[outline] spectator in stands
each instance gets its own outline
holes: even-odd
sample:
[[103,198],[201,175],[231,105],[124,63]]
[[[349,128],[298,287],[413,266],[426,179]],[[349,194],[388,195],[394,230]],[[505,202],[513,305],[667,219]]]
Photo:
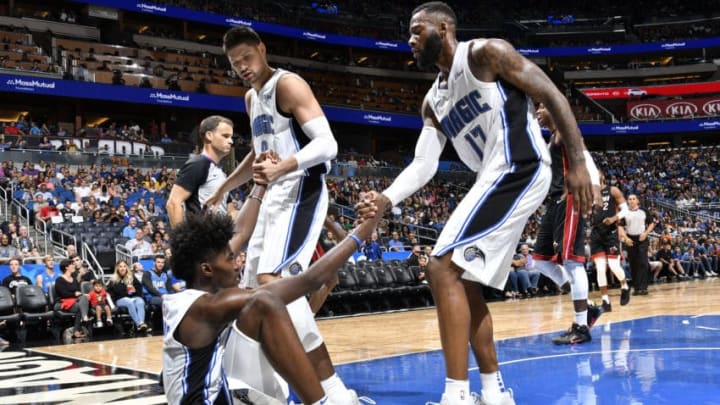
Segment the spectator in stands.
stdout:
[[105,289],[101,280],[93,280],[93,289],[88,294],[88,300],[92,309],[95,311],[95,328],[102,328],[104,325],[102,321],[102,315],[105,313],[106,324],[112,327],[113,323],[111,308],[108,302],[108,294]]
[[69,259],[63,259],[60,264],[60,268],[64,273],[55,281],[55,291],[59,301],[54,304],[57,310],[61,310],[76,313],[73,334],[73,338],[82,338],[87,337],[81,328],[82,323],[89,321],[88,315],[89,307],[89,302],[86,295],[82,293],[79,282],[73,276],[75,269],[75,264],[73,260]]
[[[124,220],[122,216],[118,214],[116,207],[110,205],[108,213],[104,216],[103,221],[107,223],[112,223],[123,222],[124,224]],[[104,201],[103,204],[105,204]]]
[[34,244],[28,233],[28,229],[25,225],[21,225],[19,230],[19,234],[12,241],[15,246],[21,254],[25,257],[29,257],[32,250],[34,246]]
[[378,235],[376,231],[371,234],[371,238],[366,240],[362,249],[363,253],[366,257],[368,261],[382,261],[382,250],[378,241]]
[[392,235],[391,239],[388,242],[388,250],[391,251],[403,251],[404,249],[404,245],[402,241],[400,239],[399,234],[397,231],[393,231],[391,235]]
[[518,253],[514,255],[511,266],[514,270],[510,272],[509,279],[513,287],[513,291],[525,297],[533,296],[537,294],[537,287],[540,276],[540,272],[534,269],[534,263],[528,244],[522,244]]
[[2,285],[6,287],[10,290],[14,296],[18,287],[30,285],[33,283],[29,278],[25,276],[20,273],[20,258],[16,257],[12,257],[9,261],[10,274],[2,280]]
[[148,328],[145,322],[145,300],[141,297],[142,287],[141,282],[129,271],[127,262],[123,261],[119,261],[116,265],[113,275],[111,276],[107,287],[111,297],[117,306],[126,308],[138,331],[145,332]]
[[152,270],[143,273],[142,282],[144,289],[146,302],[150,305],[161,306],[162,302],[164,296],[169,293],[167,286],[168,286],[168,276],[165,270],[165,262],[166,260],[164,256],[157,256],[154,261],[154,265]]
[[127,241],[125,246],[131,253],[132,257],[140,257],[138,258],[153,256],[152,248],[149,242],[144,239],[145,235],[143,229],[137,228],[134,238]]
[[419,245],[415,244],[412,249],[412,253],[408,259],[406,259],[405,264],[408,266],[417,266],[419,263],[419,258],[422,253],[424,253],[422,247]]
[[50,199],[47,203],[47,205],[43,206],[37,214],[37,218],[44,221],[50,221],[52,217],[59,216],[61,215],[55,204],[54,200]]
[[47,136],[43,136],[42,140],[39,145],[38,143],[38,148],[42,150],[53,150],[54,148],[54,146],[50,142]]
[[73,257],[77,256],[77,249],[75,245],[76,244],[70,243],[72,244],[68,244],[65,249],[66,257]]
[[59,210],[60,213],[63,218],[64,222],[72,222],[73,217],[77,215],[76,211],[74,210],[72,206],[72,202],[68,199],[69,200],[65,200],[64,204],[62,206]]
[[94,272],[90,270],[88,263],[83,261],[79,256],[71,256],[70,258],[74,261],[76,268],[76,273],[75,278],[80,282],[89,281],[93,281],[97,278]]
[[129,239],[133,239],[135,238],[135,234],[138,228],[137,227],[137,221],[136,217],[129,217],[128,224],[123,230],[122,232],[122,236]]
[[77,214],[83,218],[83,221],[88,221],[93,217],[94,211],[91,209],[88,201],[84,201],[81,208],[79,209]]
[[9,263],[12,258],[19,256],[19,252],[17,248],[10,243],[10,239],[8,235],[2,234],[0,237],[0,263]]
[[40,286],[47,295],[49,291],[49,286],[56,281],[59,276],[60,278],[60,273],[55,271],[55,262],[53,256],[47,254],[43,259],[45,266],[44,271],[36,276],[36,285]]
[[85,179],[79,179],[79,185],[74,187],[75,199],[78,202],[84,201],[84,198],[89,197],[91,191],[90,187]]

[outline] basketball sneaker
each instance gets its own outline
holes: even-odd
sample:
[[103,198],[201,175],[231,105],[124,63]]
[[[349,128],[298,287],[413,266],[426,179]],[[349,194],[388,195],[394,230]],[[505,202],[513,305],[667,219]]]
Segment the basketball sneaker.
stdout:
[[630,292],[629,288],[623,289],[622,287],[621,290],[621,297],[620,302],[621,306],[624,306],[628,304],[630,300]]
[[612,306],[610,302],[603,301],[601,305],[601,306],[603,313],[610,312],[612,312]]
[[587,322],[588,328],[592,328],[592,327],[603,313],[603,307],[597,305],[593,303],[588,303],[587,314]]
[[573,323],[573,324],[569,330],[561,335],[557,336],[552,339],[553,343],[557,345],[572,344],[579,344],[591,341],[592,339],[590,334],[589,327],[584,325],[578,325],[577,323]]
[[513,396],[513,392],[510,388],[502,392],[500,399],[492,402],[487,399],[483,392],[480,396],[476,393],[471,393],[472,401],[472,405],[516,405]]

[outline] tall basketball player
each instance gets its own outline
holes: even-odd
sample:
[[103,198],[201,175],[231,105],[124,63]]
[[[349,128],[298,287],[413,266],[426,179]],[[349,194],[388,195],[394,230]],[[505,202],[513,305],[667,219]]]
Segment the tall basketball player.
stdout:
[[[449,140],[463,162],[477,174],[475,183],[453,213],[438,239],[426,272],[437,307],[441,339],[446,365],[446,383],[440,404],[514,404],[511,391],[504,386],[494,345],[492,319],[479,284],[502,289],[507,279],[513,252],[528,218],[543,201],[550,183],[550,159],[535,116],[532,98],[546,103],[558,120],[558,125],[567,136],[568,150],[572,166],[567,181],[582,211],[590,211],[592,192],[583,154],[580,133],[566,99],[539,68],[521,55],[507,42],[497,39],[479,39],[459,43],[456,38],[456,16],[452,9],[443,2],[429,2],[416,8],[411,16],[409,44],[419,67],[435,66],[441,71],[425,98],[421,112],[424,125],[416,145],[414,160],[382,194],[372,193],[375,198],[396,204],[426,184],[434,176],[442,149]],[[468,342],[479,365],[483,392],[480,397],[470,394],[468,376]]]
[[[224,37],[223,47],[233,69],[243,80],[252,86],[245,98],[247,111],[251,122],[253,150],[208,201],[209,205],[220,203],[223,194],[251,179],[268,185],[256,227],[248,246],[243,282],[246,287],[254,287],[307,271],[327,213],[328,197],[324,176],[329,170],[329,161],[337,155],[337,145],[325,115],[307,83],[297,75],[268,65],[265,46],[256,32],[246,27],[237,27],[229,30]],[[356,401],[354,391],[347,389],[336,373],[306,298],[302,298],[288,305],[288,311],[304,346],[329,397],[336,403],[351,403]],[[227,350],[239,352],[225,357],[229,360],[246,357],[245,351],[259,349],[251,341],[236,333],[231,335]],[[228,378],[246,381],[265,374],[252,370],[241,370],[228,362]],[[254,155],[269,150],[276,152],[280,161],[266,161],[253,164]],[[279,398],[284,394],[279,392],[270,372],[258,381],[276,393],[268,393]]]

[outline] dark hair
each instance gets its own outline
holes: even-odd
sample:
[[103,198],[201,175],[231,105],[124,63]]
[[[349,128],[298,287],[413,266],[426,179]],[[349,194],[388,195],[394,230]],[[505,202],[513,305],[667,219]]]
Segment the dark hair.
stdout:
[[251,28],[242,26],[237,27],[233,27],[224,34],[223,39],[223,50],[226,55],[229,50],[239,45],[244,44],[255,45],[253,46],[259,45],[262,41],[258,34]]
[[205,142],[205,136],[206,132],[216,130],[220,123],[225,123],[232,127],[234,126],[232,121],[228,118],[218,115],[213,115],[206,118],[202,120],[198,129],[197,140],[197,145],[199,149],[202,149]]
[[93,281],[93,286],[98,285],[99,285],[103,286],[103,282],[101,280],[97,279]]
[[424,10],[426,13],[441,14],[449,18],[452,24],[457,24],[457,18],[455,13],[449,5],[443,2],[439,1],[433,1],[422,4],[418,6],[413,10],[411,16]]
[[73,259],[68,258],[62,260],[59,265],[60,269],[63,273],[66,271],[67,267],[73,263]]
[[170,259],[170,264],[175,277],[185,280],[188,285],[192,284],[195,272],[199,264],[209,260],[211,256],[219,254],[228,248],[228,244],[233,235],[233,221],[227,214],[208,211],[198,214],[190,213],[186,220],[172,229],[170,233],[170,248],[173,253]]

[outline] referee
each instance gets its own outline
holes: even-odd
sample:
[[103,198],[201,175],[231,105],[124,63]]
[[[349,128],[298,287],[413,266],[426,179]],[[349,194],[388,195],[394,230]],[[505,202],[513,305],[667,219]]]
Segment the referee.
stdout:
[[629,209],[624,219],[624,227],[619,227],[622,242],[627,246],[628,256],[628,261],[630,266],[632,282],[634,290],[633,295],[648,295],[649,274],[648,251],[649,242],[648,236],[653,230],[655,226],[654,218],[644,209],[640,207],[638,196],[631,193],[627,200]]

